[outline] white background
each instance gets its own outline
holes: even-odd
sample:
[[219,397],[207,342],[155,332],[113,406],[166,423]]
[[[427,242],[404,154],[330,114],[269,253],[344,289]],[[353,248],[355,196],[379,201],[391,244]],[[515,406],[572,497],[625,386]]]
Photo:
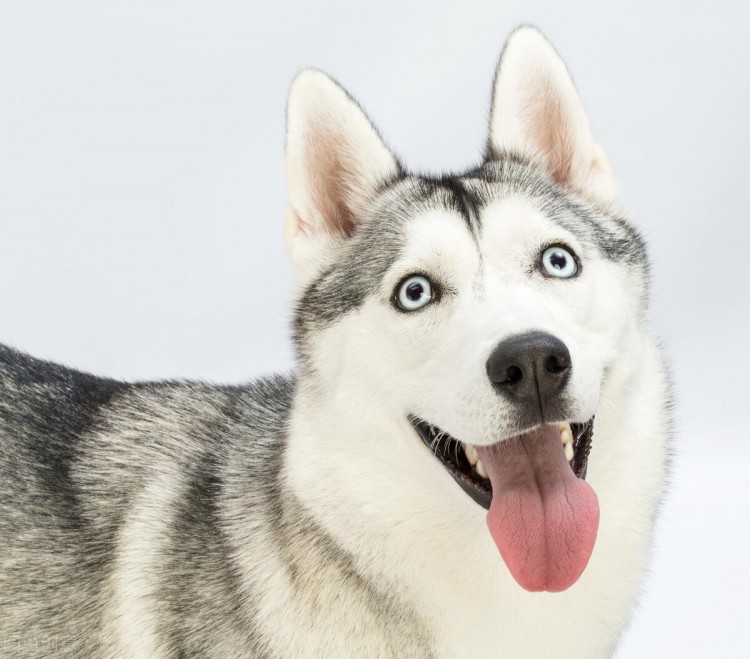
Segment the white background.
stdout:
[[649,239],[654,266],[651,323],[672,358],[677,394],[677,431],[672,485],[660,519],[652,568],[638,612],[617,657],[747,657],[750,550],[750,437],[747,431],[750,239],[747,199],[750,145],[749,18],[743,3],[647,3],[477,2],[220,2],[0,0],[0,340],[34,354],[119,379],[185,377],[234,382],[292,366],[289,328],[292,278],[282,242],[284,105],[288,84],[297,69],[312,65],[332,73],[361,101],[408,167],[432,172],[462,168],[477,161],[483,147],[492,73],[505,36],[518,23],[535,22],[553,40],[573,72],[596,132],[620,178],[624,207]]

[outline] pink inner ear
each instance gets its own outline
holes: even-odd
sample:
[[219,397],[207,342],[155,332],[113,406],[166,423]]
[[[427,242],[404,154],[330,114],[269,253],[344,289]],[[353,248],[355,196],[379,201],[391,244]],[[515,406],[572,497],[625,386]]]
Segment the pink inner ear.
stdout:
[[530,95],[532,99],[529,109],[529,132],[535,142],[534,146],[543,157],[548,171],[556,182],[564,185],[573,183],[573,160],[575,156],[575,146],[572,142],[572,132],[573,128],[570,124],[570,119],[567,115],[561,98],[554,88],[551,81],[539,81],[538,86],[534,93]]
[[[357,176],[352,166],[346,162],[347,148],[343,140],[333,131],[324,127],[311,127],[311,136],[306,146],[305,155],[307,162],[313,203],[324,221],[324,229],[334,235],[352,236],[356,227],[356,219],[351,210],[349,201],[350,187],[356,180]],[[302,226],[310,224],[303,219]]]

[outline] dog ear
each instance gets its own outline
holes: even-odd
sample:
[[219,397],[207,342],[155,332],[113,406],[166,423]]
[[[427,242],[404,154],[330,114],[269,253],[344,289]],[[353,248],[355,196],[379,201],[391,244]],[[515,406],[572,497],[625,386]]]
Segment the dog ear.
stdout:
[[317,70],[304,70],[295,78],[290,91],[287,109],[286,166],[288,197],[285,221],[286,240],[299,273],[303,278],[320,268],[333,251],[357,230],[371,196],[382,183],[397,176],[401,170],[396,158],[392,155],[365,114],[352,98],[331,78]]
[[487,159],[496,159],[504,152],[519,153],[539,163],[561,185],[576,189],[588,196],[603,202],[614,202],[616,197],[616,182],[604,152],[594,139],[591,128],[579,97],[566,66],[553,47],[536,28],[525,26],[516,30],[508,39],[499,62],[494,83]]

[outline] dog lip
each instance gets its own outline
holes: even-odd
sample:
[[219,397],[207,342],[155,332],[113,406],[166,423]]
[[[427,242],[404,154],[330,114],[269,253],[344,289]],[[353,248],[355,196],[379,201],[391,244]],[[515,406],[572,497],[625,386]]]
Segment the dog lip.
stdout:
[[441,463],[463,491],[482,507],[488,510],[492,499],[492,488],[488,481],[484,483],[480,481],[478,476],[473,473],[463,450],[456,439],[446,433],[442,436],[448,441],[441,440],[433,447],[433,426],[427,422],[411,415],[410,421],[424,443]]
[[[448,472],[461,489],[483,508],[489,510],[492,499],[492,488],[489,479],[481,479],[471,467],[461,444],[457,439],[426,421],[411,414],[408,419],[423,442]],[[577,477],[586,480],[588,461],[592,443],[594,416],[586,422],[582,423],[569,422],[574,438],[574,456],[570,467]],[[434,440],[437,435],[441,437],[436,446]]]

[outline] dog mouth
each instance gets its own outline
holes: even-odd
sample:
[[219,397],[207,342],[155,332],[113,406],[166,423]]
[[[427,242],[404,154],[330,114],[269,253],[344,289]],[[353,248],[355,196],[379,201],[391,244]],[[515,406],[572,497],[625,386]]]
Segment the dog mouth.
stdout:
[[[477,504],[489,510],[492,499],[492,484],[485,466],[481,460],[477,449],[474,445],[460,441],[436,426],[416,417],[410,417],[410,421],[424,443],[441,463],[456,482]],[[588,460],[592,445],[594,416],[588,421],[584,423],[565,422],[550,424],[557,428],[566,459],[576,477],[585,480],[588,466]]]
[[477,503],[488,511],[486,519],[490,533],[508,569],[520,586],[529,591],[562,591],[574,584],[582,574],[592,553],[598,529],[599,509],[597,495],[585,479],[593,434],[593,418],[584,423],[566,422],[540,425],[518,435],[503,439],[489,446],[476,446],[462,442],[422,419],[410,418],[412,424],[423,441],[460,487]]

